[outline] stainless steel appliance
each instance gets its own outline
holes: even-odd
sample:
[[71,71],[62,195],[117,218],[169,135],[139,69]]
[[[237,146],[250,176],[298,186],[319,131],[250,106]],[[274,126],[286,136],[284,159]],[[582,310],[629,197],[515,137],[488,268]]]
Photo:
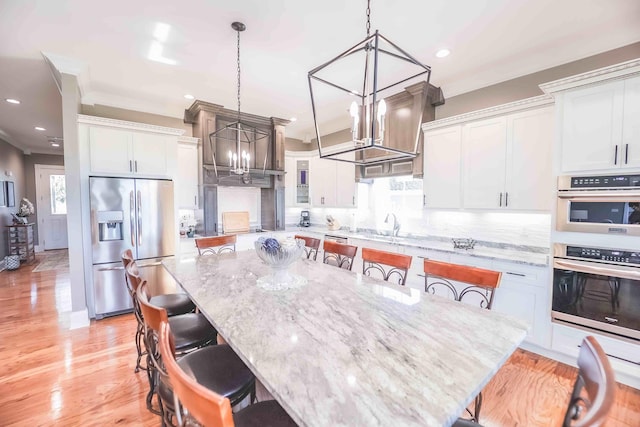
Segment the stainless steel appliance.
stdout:
[[574,231],[578,232],[616,234],[640,236],[640,174],[632,175],[565,176],[559,177],[558,186],[557,215],[557,222],[556,227],[558,231]]
[[640,341],[640,251],[636,251],[554,244],[552,317],[555,322],[568,323],[614,334]]
[[299,222],[299,226],[304,227],[308,227],[311,225],[310,222],[310,215],[309,211],[305,210],[301,211],[301,217]]
[[175,255],[175,235],[173,181],[164,180],[90,177],[91,228],[92,242],[93,286],[91,290],[94,301],[94,317],[99,318],[132,310],[131,299],[126,288],[121,258],[122,251],[130,248],[146,279],[161,286],[169,277],[160,264],[160,258]]

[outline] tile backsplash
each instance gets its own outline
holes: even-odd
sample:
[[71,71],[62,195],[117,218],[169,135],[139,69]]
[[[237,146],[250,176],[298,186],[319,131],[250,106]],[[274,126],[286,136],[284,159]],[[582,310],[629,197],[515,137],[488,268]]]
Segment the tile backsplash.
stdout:
[[[407,212],[393,212],[401,225],[399,235],[437,236],[450,238],[472,238],[478,241],[515,244],[531,246],[548,247],[550,243],[551,218],[549,213],[520,213],[437,210],[426,210]],[[359,229],[391,230],[393,224],[391,220],[385,223],[385,218],[389,212],[379,212],[369,209],[351,209],[309,208],[312,225],[323,226],[327,215],[331,215],[338,220],[343,228],[351,228],[353,224]],[[300,218],[300,211],[305,208],[286,208],[286,225],[296,225]]]

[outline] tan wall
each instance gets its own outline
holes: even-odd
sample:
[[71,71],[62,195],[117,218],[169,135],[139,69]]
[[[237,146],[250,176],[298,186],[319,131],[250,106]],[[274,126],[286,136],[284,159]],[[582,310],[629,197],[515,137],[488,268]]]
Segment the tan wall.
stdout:
[[[25,179],[23,154],[21,150],[0,139],[0,181],[14,181],[15,203],[15,207],[0,207],[0,259],[3,259],[7,253],[7,229],[3,226],[12,224],[12,220],[11,213],[16,213],[22,198],[25,197]],[[10,172],[13,176],[7,176],[6,172]],[[29,199],[33,202],[35,200]]]
[[185,130],[185,136],[192,136],[192,125],[184,123],[182,118],[178,118],[148,113],[107,106],[101,105],[81,105],[81,114],[127,121],[150,124],[160,126],[181,129]]
[[317,144],[314,139],[311,143],[306,143],[299,139],[293,138],[286,138],[285,143],[285,150],[290,151],[313,151],[317,150]]
[[449,98],[445,92],[445,104],[436,108],[436,120],[515,101],[544,94],[537,85],[544,83],[634,59],[640,58],[640,42],[579,60],[503,82]]

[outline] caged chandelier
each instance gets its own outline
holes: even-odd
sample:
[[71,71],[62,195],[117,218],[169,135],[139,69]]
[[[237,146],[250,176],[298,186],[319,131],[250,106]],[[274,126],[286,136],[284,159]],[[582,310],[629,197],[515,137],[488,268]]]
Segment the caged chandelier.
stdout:
[[[398,86],[420,78],[428,84],[431,72],[430,67],[421,63],[408,53],[386,38],[376,30],[372,35],[370,28],[370,0],[367,0],[366,19],[366,38],[329,61],[315,68],[308,73],[308,79],[318,147],[320,157],[363,165],[373,164],[387,161],[416,158],[417,154],[421,119],[416,120],[415,129],[411,125],[411,133],[415,136],[413,149],[404,149],[398,146],[397,141],[391,141],[385,130],[385,119],[387,115],[387,105],[384,98],[399,90]],[[329,134],[336,129],[350,129],[351,142],[339,144],[323,144],[322,137],[321,124],[330,126]]]
[[[214,144],[213,140],[216,139],[220,142],[225,141],[232,144],[232,149],[227,152],[226,155],[228,162],[228,168],[230,176],[241,176],[243,182],[248,183],[251,179],[251,162],[254,158],[251,153],[253,151],[255,156],[255,146],[256,142],[269,136],[269,132],[250,124],[246,123],[241,120],[241,77],[240,54],[240,33],[246,30],[246,25],[240,22],[234,22],[230,25],[237,33],[237,113],[236,120],[217,129],[209,135],[209,140],[211,149],[211,153],[215,156]],[[215,157],[213,163],[215,170],[216,176],[218,176]],[[263,174],[266,167],[266,155],[263,167]]]

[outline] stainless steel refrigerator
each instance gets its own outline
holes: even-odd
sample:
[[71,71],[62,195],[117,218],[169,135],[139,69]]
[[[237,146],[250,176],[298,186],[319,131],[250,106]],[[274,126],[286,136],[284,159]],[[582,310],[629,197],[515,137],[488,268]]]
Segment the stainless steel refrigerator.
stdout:
[[151,282],[164,281],[167,275],[160,264],[163,257],[175,255],[175,228],[173,182],[168,180],[90,177],[91,222],[92,246],[94,316],[98,319],[132,310],[132,303],[126,287],[121,258],[122,251],[131,249],[145,279]]

